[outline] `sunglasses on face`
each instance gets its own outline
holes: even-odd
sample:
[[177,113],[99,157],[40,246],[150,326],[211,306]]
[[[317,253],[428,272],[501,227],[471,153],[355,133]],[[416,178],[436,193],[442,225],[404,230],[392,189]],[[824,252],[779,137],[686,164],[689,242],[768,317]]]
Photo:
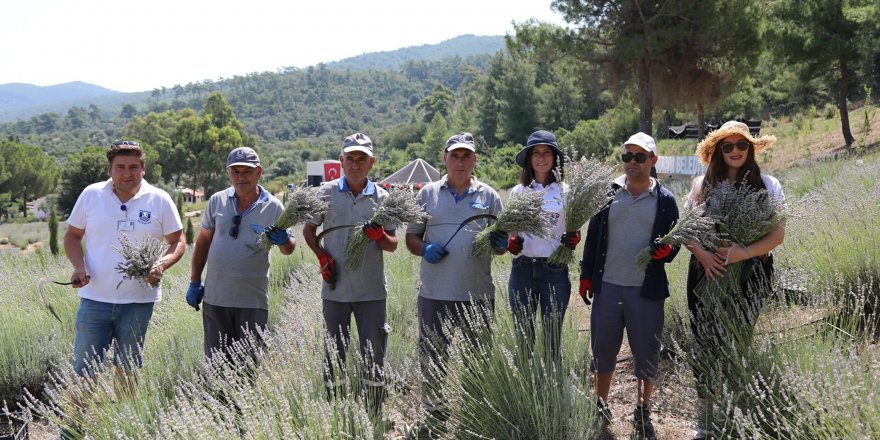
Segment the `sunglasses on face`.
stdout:
[[233,224],[233,226],[230,230],[230,235],[233,239],[237,239],[239,232],[239,226],[241,222],[241,216],[239,215],[235,215],[232,220]]
[[641,164],[647,162],[648,156],[644,153],[634,153],[628,152],[621,155],[620,157],[623,163],[628,163],[635,158],[636,163]]
[[735,143],[728,142],[721,144],[721,149],[723,153],[728,154],[733,151],[734,147],[738,150],[742,152],[747,151],[751,144],[748,141],[742,140]]

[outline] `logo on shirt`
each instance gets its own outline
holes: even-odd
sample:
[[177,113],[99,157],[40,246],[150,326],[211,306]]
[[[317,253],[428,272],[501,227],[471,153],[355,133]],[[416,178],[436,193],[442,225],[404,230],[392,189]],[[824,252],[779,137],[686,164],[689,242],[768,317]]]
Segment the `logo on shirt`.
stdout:
[[149,224],[151,221],[151,211],[144,210],[140,210],[138,216],[138,221],[143,224]]

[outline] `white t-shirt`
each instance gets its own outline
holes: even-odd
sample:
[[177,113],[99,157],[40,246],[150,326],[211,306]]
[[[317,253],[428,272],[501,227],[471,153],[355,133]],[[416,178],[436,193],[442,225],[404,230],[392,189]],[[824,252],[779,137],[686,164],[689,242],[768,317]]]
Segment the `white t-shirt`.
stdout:
[[545,258],[550,256],[560,244],[560,238],[565,232],[564,194],[568,192],[568,185],[564,183],[560,184],[555,182],[545,187],[536,181],[528,189],[520,184],[516,185],[510,192],[511,197],[526,191],[544,191],[543,208],[549,212],[549,220],[552,227],[549,239],[535,237],[530,234],[520,234],[523,238],[523,248],[519,256],[534,258]]
[[182,224],[174,203],[167,193],[143,180],[138,193],[124,204],[127,209],[121,210],[122,204],[113,191],[112,179],[87,186],[79,196],[67,222],[71,226],[84,230],[86,272],[91,276],[89,284],[77,290],[80,297],[96,301],[116,304],[157,302],[161,299],[161,287],[153,288],[137,280],[125,279],[116,269],[116,264],[122,261],[122,257],[116,249],[121,247],[119,236],[124,233],[132,241],[139,242],[150,235],[164,242],[164,236],[182,230]]
[[[761,177],[770,197],[781,202],[785,200],[783,189],[779,181],[775,177],[762,173]],[[704,176],[699,176],[693,179],[691,191],[688,193],[685,205],[686,208],[694,205],[697,196],[702,190]]]

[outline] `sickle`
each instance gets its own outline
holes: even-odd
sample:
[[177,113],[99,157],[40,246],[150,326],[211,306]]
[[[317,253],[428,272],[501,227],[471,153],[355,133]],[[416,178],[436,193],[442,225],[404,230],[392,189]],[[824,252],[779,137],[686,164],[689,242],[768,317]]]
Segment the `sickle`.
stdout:
[[442,247],[444,251],[446,247],[463,227],[469,223],[479,219],[485,218],[490,219],[497,220],[497,216],[490,214],[479,214],[469,217],[462,221],[456,230],[452,235]]
[[59,316],[49,302],[44,292],[45,284],[50,283],[54,283],[60,285],[70,285],[74,282],[62,282],[51,280],[45,277],[38,280],[38,288],[40,296],[44,304],[51,314],[61,323],[63,323]]

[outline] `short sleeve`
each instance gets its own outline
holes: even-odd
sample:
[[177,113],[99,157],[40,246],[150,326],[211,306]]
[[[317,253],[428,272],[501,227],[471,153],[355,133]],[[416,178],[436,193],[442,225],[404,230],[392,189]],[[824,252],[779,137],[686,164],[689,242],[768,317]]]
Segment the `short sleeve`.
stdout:
[[90,197],[90,192],[87,190],[82,192],[78,198],[72,210],[70,215],[66,221],[67,224],[78,229],[85,229],[87,221],[86,222],[87,214],[91,208],[91,203],[92,197]]
[[[407,224],[406,234],[412,234],[422,235],[425,233],[427,226],[427,218],[421,222],[411,223]],[[427,209],[427,204],[426,200],[427,196],[427,191],[428,186],[425,186],[419,191],[418,196],[419,204],[423,206]]]
[[215,220],[214,218],[216,214],[218,202],[217,196],[212,196],[209,200],[205,208],[205,209],[201,224],[201,228],[206,229],[215,230]]
[[766,174],[762,174],[762,180],[767,190],[769,195],[774,199],[780,201],[784,201],[785,197],[783,189],[781,183],[774,177]]
[[[332,209],[332,203],[330,191],[331,187],[329,184],[325,183],[319,187],[319,191],[323,200],[330,204],[330,209]],[[319,215],[314,215],[306,222],[315,226],[319,226],[323,223],[325,218],[324,214],[317,214]]]
[[697,204],[697,198],[702,188],[703,184],[703,176],[698,176],[692,180],[692,184],[690,192],[687,194],[684,207],[688,208],[692,207]]

